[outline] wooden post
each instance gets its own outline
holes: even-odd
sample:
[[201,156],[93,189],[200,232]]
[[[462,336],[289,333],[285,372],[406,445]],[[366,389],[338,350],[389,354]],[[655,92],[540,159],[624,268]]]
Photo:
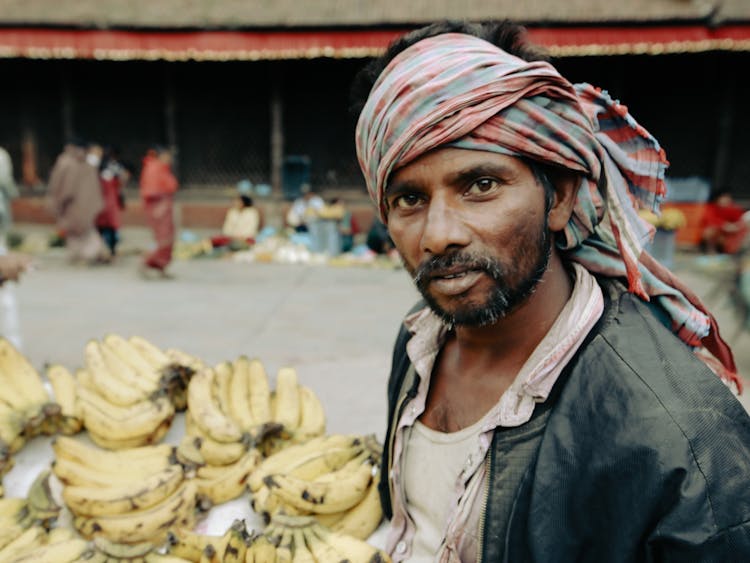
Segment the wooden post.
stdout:
[[165,126],[165,136],[167,145],[172,153],[173,161],[172,167],[176,176],[178,176],[178,161],[179,157],[178,150],[178,144],[176,120],[176,99],[172,67],[170,63],[165,63],[164,82],[164,100],[165,104],[164,108],[165,116],[164,122]]
[[717,139],[712,178],[712,190],[721,187],[727,180],[727,173],[730,154],[733,118],[733,107],[735,84],[735,78],[728,74],[724,76],[720,107],[719,107]]
[[72,139],[75,133],[74,120],[74,112],[73,99],[71,87],[70,70],[68,62],[62,61],[60,68],[61,90],[61,110],[63,141],[66,143]]
[[275,195],[282,197],[282,165],[284,148],[283,119],[282,82],[281,70],[278,65],[282,63],[276,62],[270,73],[270,174],[272,190]]

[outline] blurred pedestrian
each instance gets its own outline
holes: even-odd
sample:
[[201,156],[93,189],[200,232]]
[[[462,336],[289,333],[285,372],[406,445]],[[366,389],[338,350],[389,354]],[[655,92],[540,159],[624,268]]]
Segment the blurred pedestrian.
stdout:
[[96,219],[96,226],[102,238],[109,249],[114,258],[119,240],[119,231],[121,224],[121,212],[125,207],[125,201],[123,190],[130,177],[130,173],[119,160],[119,151],[115,148],[109,148],[104,151],[104,155],[99,170],[99,174],[104,206]]
[[21,348],[22,342],[17,296],[13,284],[6,284],[7,280],[13,282],[18,281],[21,275],[29,266],[31,262],[31,256],[10,252],[8,248],[8,234],[12,226],[12,215],[11,200],[18,196],[18,189],[14,178],[12,162],[9,154],[4,148],[0,147],[0,335],[9,340],[17,347]]
[[95,227],[95,219],[104,206],[99,179],[98,169],[101,157],[101,147],[92,143],[88,148],[81,140],[75,140],[68,143],[54,165],[49,178],[48,193],[52,210],[59,230],[64,233],[65,243],[70,261],[75,264],[90,264],[106,262],[111,257]]
[[140,180],[140,194],[146,216],[154,236],[156,248],[145,256],[140,271],[147,278],[151,273],[155,273],[166,279],[172,276],[166,270],[171,262],[175,236],[174,211],[174,195],[178,188],[178,182],[171,168],[173,160],[172,154],[167,148],[158,146],[148,151],[143,160],[143,164]]

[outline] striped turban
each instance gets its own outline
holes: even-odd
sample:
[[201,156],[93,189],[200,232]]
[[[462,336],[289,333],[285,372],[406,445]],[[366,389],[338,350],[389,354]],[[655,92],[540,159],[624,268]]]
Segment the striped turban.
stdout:
[[587,84],[571,85],[549,62],[526,62],[479,38],[459,33],[446,33],[418,41],[394,57],[375,82],[356,127],[356,151],[368,188],[383,221],[388,222],[384,193],[392,172],[439,146],[489,151],[527,159],[577,172],[581,179],[572,216],[556,244],[569,257],[599,275],[627,278],[630,291],[647,301],[654,297],[670,317],[673,332],[691,347],[706,346],[724,367],[715,371],[740,386],[731,352],[718,334],[718,326],[697,297],[642,248],[653,236],[653,227],[638,216],[638,209],[657,210],[666,192],[664,177],[668,162],[656,139],[640,126],[624,107],[604,92]]

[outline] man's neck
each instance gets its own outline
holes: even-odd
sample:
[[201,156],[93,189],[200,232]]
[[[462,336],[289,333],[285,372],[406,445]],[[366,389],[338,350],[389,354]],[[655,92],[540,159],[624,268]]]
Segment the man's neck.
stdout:
[[455,328],[455,343],[460,355],[469,363],[499,362],[509,366],[516,365],[520,368],[552,326],[572,294],[573,282],[557,253],[553,253],[549,267],[533,293],[525,302],[505,317],[490,325],[479,327],[464,327],[460,326]]

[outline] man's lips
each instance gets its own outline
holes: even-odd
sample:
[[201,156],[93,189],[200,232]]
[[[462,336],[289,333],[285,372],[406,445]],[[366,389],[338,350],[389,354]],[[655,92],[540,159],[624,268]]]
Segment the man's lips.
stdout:
[[447,270],[432,272],[427,276],[431,287],[438,292],[447,295],[457,295],[468,291],[480,278],[485,272],[479,269],[469,269],[465,268],[454,268]]

